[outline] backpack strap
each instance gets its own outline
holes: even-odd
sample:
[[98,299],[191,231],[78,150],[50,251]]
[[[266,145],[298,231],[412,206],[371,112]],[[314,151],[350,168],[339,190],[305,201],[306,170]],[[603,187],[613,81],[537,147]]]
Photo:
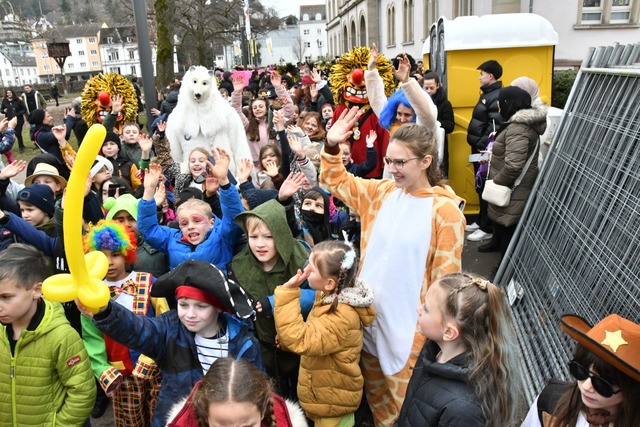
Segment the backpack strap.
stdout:
[[552,415],[556,412],[558,402],[561,397],[574,386],[574,383],[567,382],[551,379],[547,385],[543,390],[538,397],[537,402],[538,417],[541,426],[544,426],[543,415],[545,413]]

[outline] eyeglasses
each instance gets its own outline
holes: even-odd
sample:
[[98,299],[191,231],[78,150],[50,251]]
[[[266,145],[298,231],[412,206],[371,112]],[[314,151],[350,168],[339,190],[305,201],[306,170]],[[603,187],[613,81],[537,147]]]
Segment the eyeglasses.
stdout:
[[614,391],[612,385],[607,381],[601,377],[593,373],[575,361],[571,361],[569,364],[569,370],[571,375],[578,381],[584,381],[590,378],[595,391],[603,397],[608,398],[616,394],[620,393],[621,390]]
[[406,159],[392,159],[386,156],[383,159],[385,164],[388,165],[393,165],[397,170],[401,170],[406,163],[412,160],[419,160],[423,159],[419,157]]

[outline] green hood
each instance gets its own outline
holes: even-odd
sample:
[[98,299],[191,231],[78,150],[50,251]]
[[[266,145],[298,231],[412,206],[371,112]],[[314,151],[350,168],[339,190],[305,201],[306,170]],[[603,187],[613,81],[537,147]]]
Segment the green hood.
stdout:
[[[309,257],[305,246],[294,238],[287,224],[285,208],[276,200],[270,200],[254,209],[240,214],[235,219],[236,223],[246,232],[245,221],[248,216],[253,215],[263,220],[270,228],[280,258],[274,267],[268,272],[263,270],[260,262],[255,258],[248,245],[232,259],[231,268],[233,274],[243,288],[248,292],[252,299],[259,300],[272,295],[276,287],[283,284],[296,274],[297,270],[302,267]],[[276,332],[273,317],[266,318],[259,316],[256,320],[256,327],[259,339],[264,342],[274,343]]]
[[[269,200],[250,211],[244,212],[235,217],[235,221],[242,229],[247,234],[245,222],[249,216],[255,216],[259,218],[267,224],[272,233],[277,251],[281,258],[286,261],[290,259],[296,247],[299,243],[294,238],[288,225],[285,208],[276,200]],[[248,245],[245,250],[251,253]]]

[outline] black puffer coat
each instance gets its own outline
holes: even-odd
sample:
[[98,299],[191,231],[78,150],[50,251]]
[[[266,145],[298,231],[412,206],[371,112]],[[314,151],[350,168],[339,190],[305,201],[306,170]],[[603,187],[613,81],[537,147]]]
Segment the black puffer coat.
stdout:
[[503,82],[497,81],[495,83],[481,87],[482,94],[472,113],[472,118],[468,126],[467,141],[472,148],[472,152],[476,153],[480,150],[485,150],[487,146],[487,140],[490,133],[494,131],[493,124],[495,120],[495,129],[497,130],[503,119],[498,110],[498,96]]
[[510,203],[504,207],[500,207],[490,204],[488,213],[491,220],[507,227],[516,226],[521,216],[538,174],[538,162],[539,140],[546,128],[547,106],[538,100],[533,107],[518,111],[506,122],[502,125],[493,145],[492,155],[489,173],[489,179],[493,179],[495,184],[512,187],[524,168],[529,156],[534,156],[519,186],[514,189],[511,195]]
[[478,400],[474,394],[473,388],[468,382],[469,369],[466,353],[455,357],[444,364],[435,362],[440,347],[433,341],[427,341],[419,357],[408,386],[406,396],[398,419],[395,427],[483,427],[485,423]]

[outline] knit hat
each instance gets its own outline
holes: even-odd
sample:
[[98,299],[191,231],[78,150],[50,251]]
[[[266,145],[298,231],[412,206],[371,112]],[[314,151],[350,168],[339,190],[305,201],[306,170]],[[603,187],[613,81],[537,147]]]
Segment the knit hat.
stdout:
[[502,67],[497,61],[493,60],[488,60],[480,65],[477,69],[493,75],[496,80],[499,80],[503,73]]
[[612,314],[606,317],[592,327],[586,320],[576,315],[566,315],[561,317],[561,329],[589,351],[618,370],[636,381],[640,381],[640,325],[635,323],[616,314]]
[[67,180],[60,176],[57,168],[49,164],[45,163],[38,163],[35,168],[32,174],[26,178],[24,182],[25,186],[30,186],[33,182],[36,177],[41,176],[49,176],[55,179],[63,190],[67,185]]
[[[151,297],[164,297],[172,308],[176,306],[176,299],[180,297],[188,297],[200,300],[215,301],[214,306],[219,307],[223,310],[236,315],[242,319],[254,316],[251,300],[244,290],[234,281],[226,278],[224,273],[214,265],[204,261],[189,259],[156,280],[151,290]],[[205,299],[203,296],[203,292],[209,295]],[[185,288],[197,288],[193,291]]]
[[118,147],[118,150],[121,151],[121,141],[120,137],[116,132],[110,131],[106,133],[106,135],[103,144],[108,141],[111,141],[116,143]]
[[126,211],[137,221],[138,205],[139,200],[135,198],[132,194],[124,194],[116,198],[112,197],[108,197],[103,203],[103,207],[107,210],[106,219],[109,220],[113,219],[114,215],[121,211]]
[[28,120],[29,123],[38,126],[38,125],[42,125],[45,117],[45,110],[43,109],[34,109],[30,114]]
[[51,218],[53,217],[55,204],[55,199],[53,191],[48,185],[42,184],[35,184],[24,188],[24,189],[18,193],[17,200],[30,203],[44,212]]

